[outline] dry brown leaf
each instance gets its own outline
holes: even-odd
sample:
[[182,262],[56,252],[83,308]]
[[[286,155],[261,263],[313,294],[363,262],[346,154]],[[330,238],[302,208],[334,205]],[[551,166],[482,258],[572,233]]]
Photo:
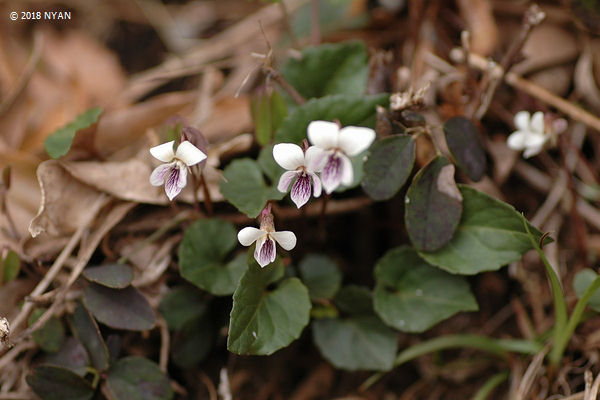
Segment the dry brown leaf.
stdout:
[[252,130],[252,119],[250,113],[249,100],[248,96],[240,96],[237,98],[231,97],[227,97],[217,101],[214,105],[212,113],[206,122],[201,125],[200,129],[209,142],[221,142],[227,140],[240,133]]
[[491,54],[496,48],[498,41],[498,29],[492,11],[492,7],[489,0],[459,0],[457,3],[460,9],[462,18],[466,21],[467,29],[469,31],[471,39],[470,47],[473,52],[486,56]]
[[29,231],[33,237],[43,232],[53,235],[69,234],[76,230],[86,218],[89,212],[89,206],[101,193],[95,189],[75,179],[61,167],[59,162],[55,160],[48,160],[40,164],[37,171],[37,175],[42,197],[38,213],[31,222],[29,226]]
[[5,317],[10,321],[13,319],[20,309],[19,304],[27,294],[28,295],[37,283],[35,279],[16,279],[2,285],[0,292],[0,316]]
[[588,44],[577,61],[574,77],[576,91],[596,109],[600,111],[600,91],[594,75],[594,62],[598,63],[597,68],[600,69],[600,60],[597,53],[600,52],[600,40],[595,40]]

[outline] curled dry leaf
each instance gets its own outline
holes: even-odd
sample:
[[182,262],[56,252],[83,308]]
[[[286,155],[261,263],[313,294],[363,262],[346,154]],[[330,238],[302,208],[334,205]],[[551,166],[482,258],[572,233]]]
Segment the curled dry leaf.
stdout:
[[491,54],[498,42],[498,29],[492,11],[492,6],[490,0],[459,0],[458,3],[462,17],[466,22],[468,31],[471,33],[471,50],[478,54],[486,56]]
[[[600,110],[600,90],[594,75],[595,67],[599,69],[600,69],[600,58],[597,53],[600,52],[600,40],[596,39],[587,45],[578,60],[574,76],[576,89],[578,93],[588,101],[596,110]],[[594,63],[598,64],[595,66]]]
[[438,191],[445,194],[450,197],[462,202],[462,196],[458,188],[454,179],[455,168],[453,164],[449,164],[441,168],[436,183],[436,187]]

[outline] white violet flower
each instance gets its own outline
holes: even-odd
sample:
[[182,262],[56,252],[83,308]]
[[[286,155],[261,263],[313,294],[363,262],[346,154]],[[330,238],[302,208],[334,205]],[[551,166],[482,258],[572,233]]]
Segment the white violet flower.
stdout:
[[520,111],[514,116],[514,121],[517,131],[513,132],[507,139],[507,144],[511,149],[519,151],[524,150],[523,158],[528,158],[536,155],[540,153],[546,143],[550,138],[550,134],[546,132],[543,112],[539,111],[530,116],[530,113],[526,111]]
[[308,138],[311,143],[325,151],[325,161],[321,173],[321,180],[325,191],[329,194],[335,190],[341,183],[347,186],[351,184],[354,178],[352,165],[349,157],[355,156],[368,148],[374,140],[376,135],[373,129],[362,127],[348,126],[340,129],[337,123],[325,121],[313,121],[308,125],[307,132]]
[[295,144],[289,143],[283,143],[274,145],[273,152],[273,156],[276,162],[287,171],[282,174],[277,187],[280,192],[286,193],[292,181],[296,179],[292,187],[290,196],[292,200],[299,208],[308,202],[311,195],[311,187],[315,198],[320,196],[321,192],[321,182],[319,178],[316,174],[320,169],[320,164],[324,159],[322,150],[314,146],[309,147],[304,154],[301,147]]
[[277,242],[280,246],[286,250],[290,250],[294,248],[297,240],[295,234],[290,231],[275,231],[273,220],[273,216],[270,211],[270,205],[261,212],[261,218],[260,229],[252,227],[244,227],[238,234],[238,239],[241,244],[245,246],[249,246],[256,241],[256,247],[254,253],[254,257],[260,266],[264,267],[274,261],[276,256],[276,249],[275,242]]
[[166,194],[170,200],[177,196],[186,185],[187,179],[188,168],[204,160],[208,156],[188,141],[184,141],[180,143],[175,152],[173,151],[174,140],[151,148],[150,153],[156,158],[164,163],[155,168],[150,176],[150,183],[154,186],[160,186],[164,184]]

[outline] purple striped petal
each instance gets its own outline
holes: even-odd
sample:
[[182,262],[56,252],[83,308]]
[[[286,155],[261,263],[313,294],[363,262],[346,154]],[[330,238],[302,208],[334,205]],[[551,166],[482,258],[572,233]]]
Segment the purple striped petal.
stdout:
[[323,187],[328,195],[337,188],[341,182],[342,178],[343,166],[342,160],[337,154],[333,154],[328,157],[327,161],[322,170],[321,174],[321,178]]
[[156,186],[162,186],[165,182],[166,177],[170,172],[175,163],[171,163],[167,164],[162,164],[156,167],[151,174],[149,180],[151,185]]
[[293,201],[296,205],[298,209],[308,202],[311,195],[311,188],[310,177],[305,174],[299,174],[297,179],[292,188],[290,196]]
[[285,193],[286,193],[290,185],[293,180],[299,173],[299,171],[285,171],[281,176],[277,187],[280,192]]
[[276,253],[275,244],[274,240],[266,235],[259,239],[256,244],[256,248],[254,254],[255,259],[262,268],[269,264],[275,260]]
[[168,176],[165,182],[165,191],[169,199],[171,200],[178,195],[185,186],[187,181],[187,167],[183,166],[182,167],[179,162],[172,167]]

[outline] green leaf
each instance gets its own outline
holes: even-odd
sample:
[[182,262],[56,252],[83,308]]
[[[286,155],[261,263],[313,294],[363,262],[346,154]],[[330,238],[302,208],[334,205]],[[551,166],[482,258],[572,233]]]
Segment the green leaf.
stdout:
[[77,131],[87,128],[97,122],[99,116],[102,114],[103,110],[98,107],[90,109],[79,115],[73,121],[61,128],[55,131],[47,137],[44,143],[46,151],[50,157],[56,159],[67,154]]
[[270,180],[272,185],[278,185],[279,179],[285,170],[275,162],[273,155],[273,145],[267,145],[262,148],[260,152],[257,160],[262,169],[265,174]]
[[[366,12],[366,8],[357,13],[356,3],[352,0],[321,0],[317,3],[319,7],[319,20],[320,30],[322,34],[349,29],[357,29],[366,26],[370,20]],[[296,37],[303,37],[308,36],[312,33],[313,20],[310,4],[307,3],[294,13],[291,23],[292,29]]]
[[6,255],[5,259],[0,261],[3,265],[0,271],[3,271],[3,276],[0,276],[0,284],[8,282],[15,279],[18,275],[20,270],[21,264],[18,254],[12,250],[9,250]]
[[110,327],[117,329],[122,329],[138,331],[148,330],[154,327],[156,321],[156,317],[152,308],[146,299],[138,290],[131,286],[124,289],[113,289],[93,283],[91,283],[84,291],[83,299],[86,306],[92,313],[97,320]]
[[468,118],[458,116],[450,119],[443,126],[447,144],[450,151],[460,169],[471,179],[476,182],[480,180],[485,173],[486,167],[486,160],[485,153],[476,127]]
[[377,263],[375,268],[376,286],[374,292],[374,308],[379,317],[388,325],[404,332],[423,332],[439,322],[461,311],[475,311],[479,308],[464,277],[453,275],[431,266],[421,259],[413,249],[407,246],[403,246],[388,251]]
[[407,192],[405,199],[405,222],[407,231],[411,241],[418,250],[427,251],[436,251],[450,241],[459,223],[462,209],[462,199],[454,180],[454,167],[443,155],[435,158],[416,174]]
[[[578,272],[575,276],[573,282],[573,287],[576,293],[578,298],[582,297],[586,290],[599,275],[591,269],[587,268]],[[598,290],[590,297],[588,304],[595,312],[600,312],[600,290]]]
[[186,286],[174,287],[164,295],[158,307],[160,312],[166,320],[169,329],[176,331],[181,329],[188,321],[197,319],[205,314],[207,309],[206,302],[203,297],[201,292],[192,287]]
[[237,245],[237,232],[233,224],[219,219],[203,219],[195,222],[186,232],[179,248],[179,256],[180,272],[183,277],[197,286],[215,295],[228,295],[234,292],[240,278],[246,269],[245,255],[241,254],[227,264],[225,260],[228,255]]
[[81,302],[79,303],[71,319],[72,330],[75,336],[79,339],[86,349],[91,359],[92,365],[99,371],[104,371],[108,369],[109,365],[109,355],[107,347],[102,337],[96,321],[92,317],[90,313]]
[[[55,316],[52,316],[42,327],[34,332],[32,336],[34,340],[40,347],[44,351],[51,353],[57,352],[62,346],[65,340],[63,323]],[[47,309],[35,309],[30,316],[28,322],[29,326],[33,325]]]
[[313,339],[321,354],[337,368],[348,370],[391,370],[398,347],[396,333],[391,329],[387,327],[375,316],[357,316],[347,319],[322,319],[313,321],[312,326]]
[[[486,271],[496,270],[509,263],[517,260],[532,247],[521,220],[520,214],[511,206],[465,185],[458,185],[463,197],[463,211],[460,223],[451,241],[442,248],[434,252],[419,252],[420,256],[429,263],[445,270],[451,273],[471,275]],[[534,227],[529,226],[537,241],[541,238],[541,232]]]
[[174,334],[172,338],[171,349],[171,356],[175,364],[182,368],[189,368],[204,360],[212,348],[214,340],[214,327],[212,321],[205,316],[195,318],[186,322],[179,331]]
[[273,135],[287,115],[287,107],[285,101],[277,91],[265,92],[264,91],[251,98],[250,105],[252,118],[254,122],[256,138],[258,143],[263,146],[271,142]]
[[250,218],[255,218],[265,206],[268,200],[281,200],[286,194],[278,191],[276,187],[268,187],[265,183],[259,164],[255,161],[248,158],[233,160],[225,169],[223,173],[223,178],[220,183],[220,191],[227,200]]
[[107,375],[106,386],[111,398],[115,400],[165,400],[172,399],[174,395],[169,379],[160,369],[155,363],[145,358],[136,356],[130,356],[119,360],[111,369]]
[[341,286],[342,277],[341,273],[334,262],[329,258],[323,255],[313,254],[309,254],[299,263],[299,268],[302,280],[308,289],[311,300],[324,299],[332,299]]
[[367,287],[355,285],[347,285],[338,291],[335,297],[334,301],[337,307],[343,312],[352,315],[373,314],[372,296],[371,292]]
[[130,266],[123,264],[114,263],[100,266],[87,267],[83,271],[83,275],[87,280],[110,288],[119,289],[127,287],[131,282],[133,278],[133,272]]
[[317,47],[308,47],[303,50],[300,58],[289,58],[286,63],[282,65],[281,72],[289,83],[305,98],[322,97],[328,95],[340,94],[349,95],[361,95],[365,93],[368,75],[368,63],[366,46],[361,42],[353,41],[333,44],[323,44]]
[[364,165],[364,177],[362,183],[362,187],[369,196],[375,200],[387,200],[394,196],[402,187],[406,182],[412,170],[415,159],[415,142],[412,136],[404,135],[399,135],[385,138],[376,142],[371,146],[368,157]]
[[267,355],[289,345],[293,340],[297,339],[308,322],[311,305],[307,289],[298,278],[289,278],[280,283],[275,289],[269,290],[269,285],[284,275],[284,268],[279,259],[261,269],[255,262],[250,264],[233,296],[233,307],[231,312],[229,334],[227,347],[229,351],[238,354]]
[[48,365],[52,365],[62,367],[70,370],[81,377],[85,376],[89,362],[89,358],[85,348],[80,341],[73,337],[68,337],[63,344],[57,353],[48,354],[45,358],[43,364]]
[[388,106],[389,100],[389,94],[381,94],[379,95],[366,96],[352,95],[329,95],[321,98],[309,100],[304,104],[294,109],[284,121],[282,125],[276,132],[275,137],[275,142],[289,142],[300,144],[304,138],[306,138],[308,124],[315,120],[322,120],[331,121],[338,119],[343,126],[351,125],[356,126],[364,126],[372,128],[375,126],[376,105]]
[[34,369],[32,374],[26,376],[26,380],[28,384],[39,397],[44,400],[87,400],[93,397],[94,391],[91,385],[84,379],[75,373],[68,369],[56,366],[42,365]]

